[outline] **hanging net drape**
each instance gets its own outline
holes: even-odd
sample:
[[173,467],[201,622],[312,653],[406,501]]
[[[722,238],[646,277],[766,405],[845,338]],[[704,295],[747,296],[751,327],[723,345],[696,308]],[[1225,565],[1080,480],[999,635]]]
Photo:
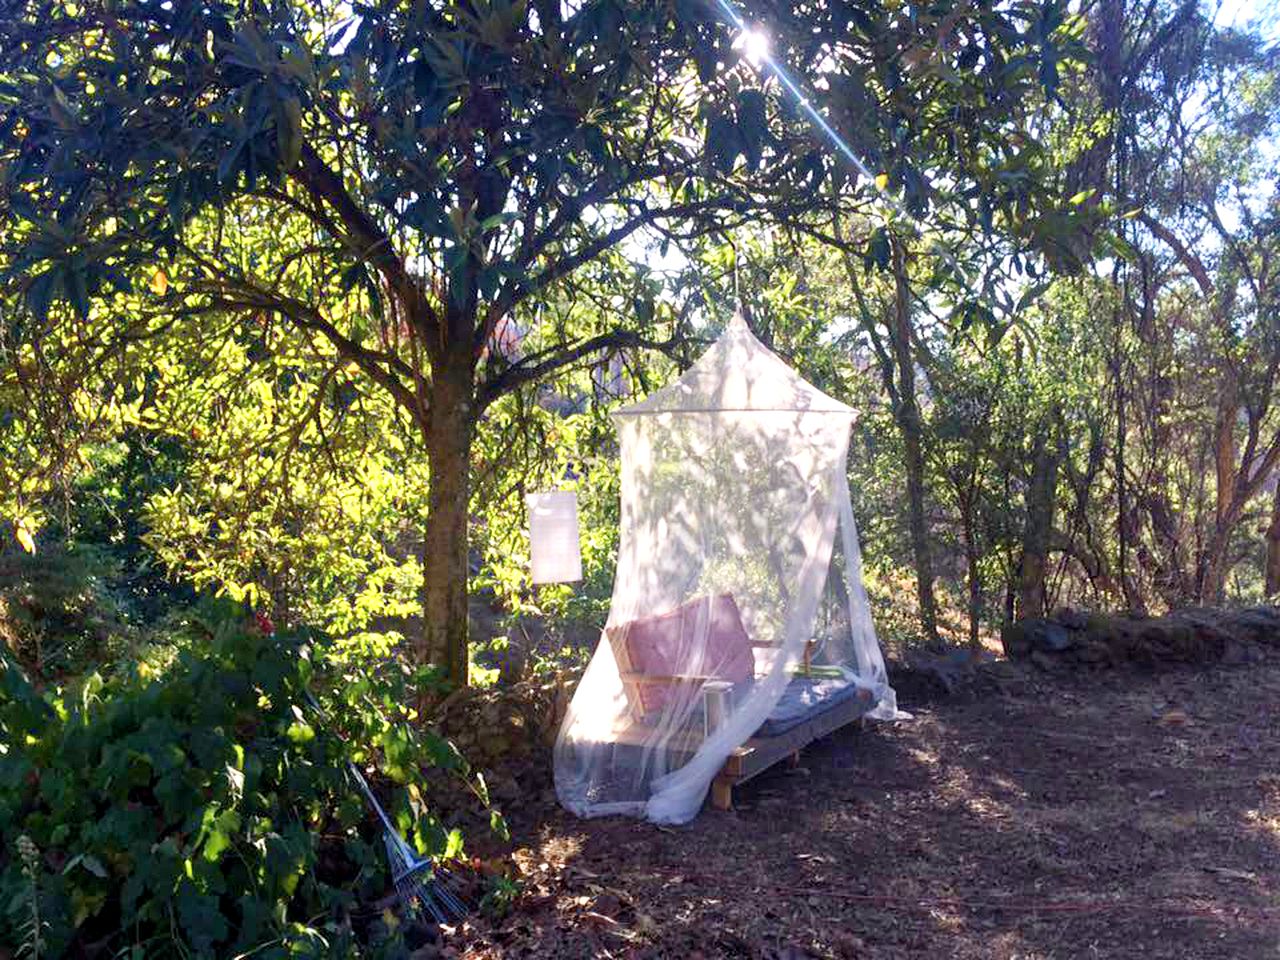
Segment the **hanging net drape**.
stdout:
[[851,696],[858,696],[878,718],[897,715],[863,584],[858,543],[847,484],[846,461],[853,410],[810,385],[754,337],[741,317],[735,317],[721,338],[675,383],[616,413],[622,461],[620,550],[609,619],[560,730],[554,757],[556,790],[566,808],[581,816],[628,814],[667,824],[691,820],[727,756],[745,741]]

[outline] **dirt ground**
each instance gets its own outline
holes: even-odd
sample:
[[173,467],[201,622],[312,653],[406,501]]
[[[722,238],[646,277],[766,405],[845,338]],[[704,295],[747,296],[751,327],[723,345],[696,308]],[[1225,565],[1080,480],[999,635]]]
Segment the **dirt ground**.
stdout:
[[976,697],[916,706],[913,721],[842,731],[806,749],[799,769],[778,767],[738,790],[734,813],[703,812],[692,824],[674,830],[621,819],[582,822],[561,811],[545,788],[523,807],[509,808],[523,893],[502,919],[475,917],[448,938],[446,953],[467,957],[878,958],[1280,958],[1280,658],[1260,663],[1143,675],[1117,672],[1057,677],[1009,668],[996,688]]

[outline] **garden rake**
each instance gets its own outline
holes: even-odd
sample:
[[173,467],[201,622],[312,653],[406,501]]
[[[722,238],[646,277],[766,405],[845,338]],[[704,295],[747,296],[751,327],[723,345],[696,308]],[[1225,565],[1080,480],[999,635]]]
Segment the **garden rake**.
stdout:
[[383,837],[388,859],[388,864],[399,899],[406,913],[416,917],[424,911],[437,923],[444,924],[464,917],[468,912],[467,906],[451,888],[458,884],[458,879],[444,867],[436,865],[430,857],[420,858],[396,829],[373,793],[367,781],[354,764],[347,762],[350,772],[383,826]]
[[[420,918],[424,912],[437,923],[445,924],[463,917],[470,911],[464,901],[452,889],[460,884],[455,875],[428,857],[419,858],[408,842],[402,837],[377,799],[366,779],[354,763],[347,760],[348,770],[381,823],[389,870],[402,908],[409,917]],[[324,711],[309,690],[304,693],[313,710],[323,719]]]

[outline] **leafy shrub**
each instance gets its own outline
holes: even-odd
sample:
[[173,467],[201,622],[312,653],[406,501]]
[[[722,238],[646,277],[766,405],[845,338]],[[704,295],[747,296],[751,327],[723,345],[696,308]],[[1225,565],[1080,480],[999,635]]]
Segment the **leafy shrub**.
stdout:
[[[393,815],[422,854],[458,850],[460,843],[423,808],[420,772],[425,765],[465,774],[461,758],[442,739],[414,730],[399,671],[361,669],[349,661],[334,664],[303,636],[270,636],[237,617],[182,639],[172,660],[158,668],[146,660],[105,679],[94,673],[73,687],[40,695],[12,659],[0,664],[0,912],[0,946],[38,914],[45,957],[89,950],[103,956],[366,956],[368,918],[380,914],[364,905],[387,891],[381,843],[344,771],[347,759],[366,765],[377,755],[383,775],[409,787]],[[308,707],[308,687],[320,698],[320,712]],[[30,850],[39,850],[38,871],[32,875]],[[396,946],[394,937],[379,948],[384,955]]]
[[119,574],[118,565],[104,552],[91,547],[72,548],[56,542],[31,555],[11,548],[0,554],[0,638],[27,671],[40,678],[66,675],[117,657],[138,639],[138,631],[109,585]]

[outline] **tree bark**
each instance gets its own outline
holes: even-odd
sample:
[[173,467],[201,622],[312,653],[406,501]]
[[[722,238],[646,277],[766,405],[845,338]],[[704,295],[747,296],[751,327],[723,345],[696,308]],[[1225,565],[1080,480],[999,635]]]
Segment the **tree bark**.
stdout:
[[962,501],[962,530],[967,570],[969,611],[968,643],[971,649],[977,650],[981,646],[979,637],[982,597],[982,585],[979,565],[980,559],[975,530],[973,498],[972,493]]
[[[471,448],[474,436],[474,370],[469,356],[450,357],[436,366],[430,390],[430,402],[424,439],[430,473],[427,517],[424,534],[423,632],[416,652],[419,663],[437,666],[451,687],[465,686],[468,672],[468,533]],[[465,352],[465,342],[454,349]]]
[[1199,600],[1205,604],[1217,604],[1222,602],[1229,567],[1228,556],[1231,536],[1239,520],[1241,503],[1238,495],[1237,484],[1235,427],[1239,411],[1239,402],[1234,380],[1229,371],[1221,383],[1214,430],[1215,494],[1214,530],[1205,554],[1200,581]]
[[1113,453],[1117,512],[1116,523],[1117,543],[1117,573],[1125,605],[1132,610],[1145,610],[1145,601],[1129,573],[1129,554],[1133,527],[1128,491],[1127,435],[1128,431],[1126,398],[1121,342],[1121,317],[1115,316],[1114,323],[1111,369],[1113,378],[1116,420],[1114,449]]
[[1058,461],[1057,451],[1051,447],[1042,433],[1036,437],[1033,453],[1032,473],[1027,493],[1026,516],[1019,567],[1017,609],[1019,618],[1038,617],[1045,615],[1046,601],[1046,580],[1049,550],[1052,542]]
[[1201,582],[1200,603],[1204,605],[1219,605],[1223,601],[1229,568],[1227,560],[1227,553],[1229,546],[1229,536],[1214,535],[1206,554]]
[[1269,597],[1273,596],[1280,591],[1280,484],[1277,484],[1274,496],[1271,519],[1266,534],[1265,589],[1265,595]]
[[894,405],[894,413],[904,441],[904,458],[909,504],[909,525],[915,564],[920,617],[927,641],[939,645],[932,561],[924,499],[924,463],[921,414],[916,394],[914,357],[911,341],[910,296],[904,253],[899,240],[893,240],[893,265],[895,280],[895,298],[889,330],[898,380],[897,401]]

